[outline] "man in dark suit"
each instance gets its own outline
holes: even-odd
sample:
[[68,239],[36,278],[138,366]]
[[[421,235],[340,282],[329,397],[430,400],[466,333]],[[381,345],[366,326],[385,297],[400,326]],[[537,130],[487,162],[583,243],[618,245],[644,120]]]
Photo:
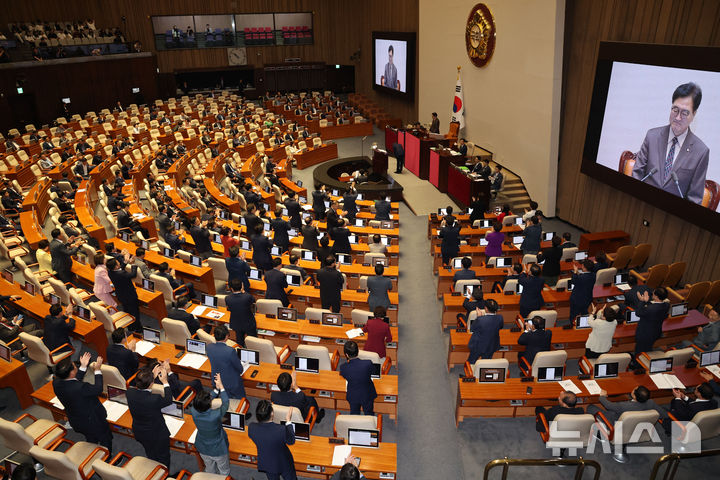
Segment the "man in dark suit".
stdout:
[[374,204],[376,212],[375,215],[375,220],[390,220],[391,202],[387,201],[384,197],[380,199],[376,200]]
[[270,221],[271,228],[274,232],[273,237],[273,243],[280,248],[281,253],[288,251],[290,242],[288,233],[291,228],[290,223],[286,221],[279,215]]
[[570,321],[573,322],[576,316],[586,314],[593,298],[593,291],[596,279],[596,275],[592,270],[594,266],[593,262],[586,258],[582,263],[582,267],[579,271],[576,264],[573,268],[573,274],[571,279],[573,288],[570,298]]
[[317,280],[319,283],[321,304],[323,309],[329,308],[336,313],[340,312],[341,300],[341,293],[344,281],[342,274],[336,268],[336,261],[334,256],[331,255],[324,259],[325,267],[317,273]]
[[[135,331],[141,331],[142,327],[140,320],[139,301],[133,280],[136,276],[138,267],[132,264],[130,272],[122,269],[115,258],[107,260],[106,265],[108,274],[113,284],[117,298],[125,312],[133,316],[135,322],[128,327]],[[128,263],[133,264],[135,259],[132,257]]]
[[401,173],[404,167],[405,157],[405,152],[403,146],[396,142],[392,144],[393,153],[396,159],[396,168],[395,173]]
[[267,400],[261,400],[256,407],[256,416],[258,423],[254,423],[248,426],[248,435],[257,447],[258,457],[258,471],[264,472],[269,480],[279,480],[280,476],[285,480],[297,480],[295,469],[294,460],[291,452],[287,446],[295,443],[294,429],[291,422],[291,414],[292,410],[288,409],[285,425],[273,422],[273,410],[272,403]]
[[331,231],[331,236],[334,241],[332,248],[333,254],[343,253],[348,254],[352,253],[351,245],[349,239],[351,232],[347,227],[344,219],[340,218],[338,222],[338,226]]
[[352,187],[346,190],[343,196],[343,206],[344,214],[350,222],[354,222],[357,212],[357,208],[356,201],[358,196]]
[[542,295],[542,291],[544,286],[544,281],[541,275],[541,267],[534,263],[528,266],[529,276],[526,271],[518,277],[518,284],[523,287],[519,303],[519,313],[525,319],[532,311],[541,309],[544,305],[544,300]]
[[215,327],[213,334],[217,342],[207,344],[206,348],[206,352],[211,364],[211,374],[214,379],[216,374],[220,374],[227,392],[230,398],[241,399],[246,397],[242,376],[244,368],[235,349],[227,345],[228,333],[228,329],[223,323]]
[[638,298],[638,294],[643,295],[643,294],[652,292],[652,289],[643,284],[644,285],[638,285],[638,279],[632,275],[628,275],[627,283],[631,288],[623,293],[624,299],[623,303],[625,308],[630,308],[636,311],[640,304],[640,300]]
[[[691,421],[696,414],[702,411],[711,410],[718,408],[718,403],[713,397],[713,389],[709,383],[705,382],[697,387],[694,394],[695,399],[691,400],[683,390],[674,388],[672,393],[674,398],[671,401],[669,413],[675,417],[678,421],[683,422]],[[670,433],[672,424],[669,418],[665,418],[663,422],[666,433]]]
[[288,211],[288,215],[290,218],[290,224],[294,229],[298,230],[302,227],[301,208],[300,204],[295,198],[295,192],[291,190],[288,193],[288,197],[284,202],[285,207]]
[[186,311],[186,308],[189,302],[189,298],[188,295],[182,295],[176,299],[175,306],[171,306],[168,312],[168,318],[182,321],[186,324],[191,335],[194,335],[201,326],[199,320],[192,314]]
[[282,264],[281,258],[277,257],[271,260],[273,267],[265,272],[266,293],[265,296],[266,299],[276,299],[282,302],[283,307],[287,307],[290,303],[285,290],[288,286],[288,284],[284,273],[280,271]]
[[156,218],[158,225],[159,233],[164,239],[170,230],[171,231],[173,226],[172,222],[173,220],[167,214],[165,205],[161,204],[158,207],[158,214]]
[[523,357],[532,366],[533,361],[537,353],[551,350],[552,331],[545,329],[545,318],[536,316],[526,322],[526,327],[525,331],[518,339],[518,344],[526,346],[525,351],[519,353],[519,357]]
[[637,153],[632,172],[632,177],[672,194],[700,204],[703,198],[709,158],[709,149],[700,138],[690,131],[689,126],[693,121],[702,98],[702,91],[697,84],[690,82],[677,87],[672,96],[672,106],[670,112],[669,125],[650,129],[647,133],[640,149]]
[[339,367],[339,371],[342,377],[347,380],[347,400],[350,405],[351,414],[359,415],[361,407],[364,415],[374,415],[374,399],[378,397],[371,377],[373,369],[372,361],[358,358],[359,347],[356,342],[349,340],[344,344],[344,351],[347,361]]
[[[247,210],[243,217],[245,224],[247,235],[251,241],[258,232],[257,227],[259,224],[262,228],[263,223],[261,219],[256,215],[257,210],[257,206],[252,203],[248,203]],[[259,231],[262,233],[262,230]]]
[[[146,457],[170,467],[170,435],[161,410],[172,403],[173,399],[171,390],[168,380],[168,370],[161,365],[157,365],[151,370],[145,367],[139,371],[135,379],[135,388],[129,388],[126,393],[129,409],[132,416],[132,429],[135,439],[142,444]],[[151,388],[156,378],[161,382],[164,390],[164,395],[153,394]]]
[[45,139],[42,143],[41,146],[43,151],[46,151],[53,150],[55,147],[49,137],[45,137]]
[[86,352],[80,358],[80,368],[68,357],[60,361],[55,368],[55,375],[53,379],[53,390],[58,399],[63,405],[71,427],[77,432],[83,434],[88,442],[100,444],[112,452],[112,434],[106,419],[106,411],[98,399],[103,390],[103,379],[101,368],[103,361],[102,357],[97,357],[94,366],[94,381],[92,385],[83,381],[86,372],[91,358],[90,352]]
[[208,221],[201,222],[199,217],[195,217],[193,225],[189,232],[194,241],[198,256],[206,259],[212,256],[212,247],[209,230],[206,228]]
[[629,401],[612,402],[607,399],[607,391],[601,390],[599,398],[600,403],[604,407],[604,411],[594,404],[587,406],[587,412],[594,415],[598,412],[602,412],[608,420],[614,424],[623,413],[627,411],[637,411],[656,410],[660,414],[661,418],[666,416],[666,412],[661,408],[651,399],[649,390],[644,385],[639,385],[632,390]]
[[468,149],[465,138],[460,138],[456,146],[457,150],[462,156],[466,156],[467,154]]
[[434,133],[439,134],[440,123],[436,112],[432,112],[432,118],[431,125],[429,131],[430,133]]
[[314,407],[318,412],[316,423],[319,423],[325,415],[325,409],[318,409],[318,404],[314,397],[305,395],[297,386],[294,374],[283,372],[278,376],[277,385],[280,391],[271,392],[271,400],[273,404],[295,407],[299,409],[303,418],[306,418],[311,408]]
[[497,314],[498,305],[495,300],[489,299],[484,304],[484,310],[477,307],[477,317],[470,327],[472,334],[468,345],[470,352],[468,361],[472,366],[478,358],[487,359],[491,359],[494,353],[499,349],[500,345],[499,333],[505,324],[502,315]]
[[456,223],[453,218],[440,229],[439,237],[441,238],[441,252],[443,265],[448,265],[453,257],[458,255],[460,248],[460,225]]
[[149,231],[140,224],[137,220],[132,217],[129,211],[129,205],[126,201],[119,204],[119,210],[117,216],[117,226],[119,230],[128,229],[134,232],[141,232],[146,239],[149,238]]
[[472,259],[466,256],[461,259],[461,263],[462,269],[456,271],[453,276],[453,285],[459,280],[471,280],[476,279],[476,274],[474,270],[471,270],[472,264]]
[[571,241],[572,237],[571,233],[569,232],[564,232],[562,235],[563,239],[563,243],[561,245],[562,248],[572,248],[577,247],[577,245]]
[[[576,395],[570,391],[562,391],[558,398],[558,404],[548,409],[541,406],[536,407],[535,411],[536,415],[543,413],[549,425],[558,414],[571,414],[580,415],[585,413],[582,407],[576,406],[577,402]],[[536,422],[536,430],[539,432],[544,432],[545,430],[544,426],[539,419]]]
[[483,179],[488,180],[492,173],[492,171],[489,165],[489,159],[484,158],[474,165],[473,169],[473,173],[479,174]]
[[270,253],[272,248],[272,240],[263,234],[264,223],[261,221],[260,223],[255,225],[255,235],[249,238],[252,245],[252,258],[256,267],[261,270],[269,270],[273,268],[273,259]]
[[237,343],[243,346],[245,345],[244,339],[246,335],[257,336],[257,328],[254,313],[255,297],[249,293],[242,291],[243,285],[241,281],[236,278],[229,282],[231,294],[227,296],[225,300],[227,309],[230,313],[230,318],[229,323],[230,327],[236,334]]
[[251,269],[245,260],[241,258],[238,258],[239,252],[239,248],[237,245],[233,245],[228,249],[229,257],[225,260],[226,268],[228,272],[228,281],[229,283],[236,278],[240,280],[246,292],[250,290],[249,276]]
[[326,208],[324,202],[328,200],[325,185],[321,185],[319,189],[312,192],[312,204],[315,220],[325,220]]
[[131,336],[126,339],[127,346],[123,345],[123,342],[126,338],[126,331],[124,327],[119,327],[112,332],[111,336],[113,344],[107,347],[107,363],[115,367],[126,380],[136,373],[139,365],[138,356],[135,352],[135,346],[138,340]]
[[64,314],[62,314],[62,307],[60,304],[50,305],[49,314],[43,319],[44,331],[43,342],[50,352],[66,344],[71,344],[70,334],[73,332],[75,325],[75,320],[72,316],[72,305],[67,306]]
[[51,265],[58,278],[65,283],[72,283],[73,277],[71,270],[72,266],[72,256],[77,253],[82,240],[77,238],[74,243],[66,243],[61,240],[61,230],[56,228],[51,231],[52,240],[50,243]]
[[81,177],[84,179],[89,179],[90,170],[92,170],[92,167],[88,165],[87,160],[83,157],[81,157],[76,164],[73,169],[74,173],[79,177]]
[[522,234],[525,237],[521,245],[522,254],[537,254],[540,250],[542,234],[542,228],[538,217],[535,215],[530,218]]
[[639,320],[635,334],[635,357],[637,362],[637,356],[642,352],[647,352],[652,351],[655,341],[662,336],[662,325],[668,313],[669,307],[669,303],[665,301],[667,298],[667,290],[663,287],[659,287],[654,290],[651,298],[649,292],[637,295],[640,302],[636,310]]

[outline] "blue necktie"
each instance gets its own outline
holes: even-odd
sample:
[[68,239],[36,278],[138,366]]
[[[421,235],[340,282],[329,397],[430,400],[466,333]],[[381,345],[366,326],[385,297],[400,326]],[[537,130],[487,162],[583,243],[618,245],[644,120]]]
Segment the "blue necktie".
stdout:
[[675,150],[675,148],[678,143],[677,137],[673,137],[672,144],[668,153],[664,167],[664,181],[669,177],[673,162]]

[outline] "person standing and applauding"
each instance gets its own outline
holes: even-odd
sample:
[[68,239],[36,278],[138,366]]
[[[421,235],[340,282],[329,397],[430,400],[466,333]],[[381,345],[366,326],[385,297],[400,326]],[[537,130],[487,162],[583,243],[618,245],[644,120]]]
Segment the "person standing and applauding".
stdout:
[[[222,426],[222,420],[229,407],[229,398],[221,380],[221,376],[218,372],[214,377],[215,390],[212,395],[205,390],[199,391],[193,400],[190,412],[197,430],[197,434],[194,444],[205,465],[205,472],[226,476],[230,475],[229,444],[227,434]],[[212,400],[218,397],[222,400],[221,407],[215,409],[211,408]]]
[[280,476],[285,480],[297,480],[293,456],[287,445],[293,445],[295,441],[294,428],[291,421],[292,409],[288,409],[285,425],[273,422],[274,413],[272,403],[267,400],[261,400],[256,407],[256,414],[257,422],[248,426],[248,435],[257,447],[258,457],[258,471],[264,472],[269,480],[279,480]]

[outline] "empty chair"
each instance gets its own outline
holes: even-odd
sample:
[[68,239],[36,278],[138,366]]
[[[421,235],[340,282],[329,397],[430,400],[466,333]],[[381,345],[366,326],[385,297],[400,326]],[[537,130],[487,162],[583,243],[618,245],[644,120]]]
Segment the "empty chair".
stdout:
[[[160,463],[141,456],[130,457],[126,452],[119,452],[110,464],[102,460],[95,460],[92,465],[96,473],[104,480],[161,480],[167,477],[168,473],[167,467]],[[114,464],[123,458],[129,460],[119,468]]]
[[630,270],[630,274],[636,277],[648,287],[653,289],[659,287],[665,279],[669,271],[669,266],[665,264],[658,264],[649,268],[647,272],[641,273],[637,272],[634,270]]
[[[659,418],[659,413],[655,410],[644,410],[640,411],[627,411],[623,412],[614,424],[607,419],[601,410],[594,416],[600,420],[597,424],[604,433],[607,438],[615,445],[615,451],[612,458],[619,463],[626,463],[628,460],[625,447],[629,444],[650,442],[653,441],[652,434],[647,430],[641,430],[641,435],[635,435],[636,429],[640,424],[653,426]],[[615,437],[619,429],[621,436]]]
[[668,272],[666,278],[662,282],[661,286],[668,287],[675,287],[680,281],[685,271],[687,265],[686,262],[673,262],[669,267]]
[[373,259],[378,258],[386,258],[386,254],[380,253],[369,252],[364,254],[363,259],[363,263],[368,263],[372,265],[373,263]]
[[258,351],[260,358],[260,362],[264,363],[279,364],[283,363],[290,356],[291,352],[287,344],[282,347],[276,347],[271,340],[258,338],[253,336],[247,336],[245,339],[245,344],[248,349]]
[[358,309],[353,309],[351,312],[351,318],[353,325],[360,326],[364,326],[369,318],[373,317],[374,313],[366,310]]
[[505,378],[508,379],[509,361],[505,358],[500,358],[496,359],[479,359],[472,365],[466,361],[464,367],[465,375],[479,378],[479,372],[480,368],[502,368],[505,372]]
[[517,290],[518,280],[516,279],[508,279],[505,284],[504,289],[503,287],[503,292],[514,292]]
[[68,343],[64,344],[52,351],[47,348],[40,337],[37,337],[24,332],[20,332],[19,336],[22,342],[27,348],[27,353],[30,359],[43,364],[49,367],[55,366],[58,362],[67,357],[71,356],[74,352],[74,348]]
[[[60,438],[65,436],[66,430],[59,424],[51,420],[45,419],[39,419],[29,414],[25,413],[13,421],[0,418],[0,436],[2,436],[6,447],[22,454],[30,455],[30,449],[35,445],[45,449]],[[28,425],[28,418],[30,421]]]
[[[590,414],[560,414],[555,417],[552,422],[548,423],[543,412],[538,415],[539,422],[545,427],[545,432],[540,432],[541,438],[545,443],[547,448],[552,448],[554,456],[560,450],[559,454],[562,455],[562,450],[569,449],[575,450],[579,446],[586,447],[593,432],[593,427],[595,423],[594,417]],[[575,452],[570,452],[574,455]]]
[[378,353],[360,349],[358,351],[358,359],[370,360],[373,364],[381,365],[381,374],[386,374],[389,372],[392,365],[392,361],[388,355],[385,359],[381,358]]
[[577,247],[570,247],[568,248],[564,248],[562,253],[561,260],[562,261],[567,261],[572,260],[575,258],[575,254],[579,251]]
[[271,315],[277,315],[277,309],[283,307],[282,301],[275,299],[258,299],[256,303],[256,311],[258,314]]
[[212,270],[215,284],[216,291],[226,291],[227,289],[228,274],[225,262],[225,260],[219,258],[211,257],[207,259],[208,264]]
[[378,429],[378,442],[382,442],[382,416],[380,415],[375,416],[365,415],[351,415],[338,413],[335,418],[335,421],[333,427],[333,436],[348,439],[348,428],[369,429]]
[[533,263],[537,263],[537,255],[533,254],[525,254],[522,259],[522,265],[525,265]]
[[176,289],[173,289],[168,279],[155,274],[151,274],[150,278],[154,283],[156,289],[162,293],[167,307],[171,306],[177,299],[177,297],[187,292],[187,288],[183,285],[182,285]]
[[[92,465],[95,460],[104,460],[108,458],[110,452],[105,448],[92,443],[82,441],[75,443],[64,438],[51,445],[47,450],[39,446],[31,446],[30,455],[45,467],[44,473],[51,477],[62,480],[88,480],[93,476],[94,472]],[[63,452],[57,449],[64,444],[71,446]]]
[[702,304],[716,305],[720,300],[720,280],[716,280],[712,282],[712,283],[708,292],[706,296],[701,303]]
[[617,273],[617,269],[613,267],[601,269],[596,272],[596,277],[595,286],[600,286],[614,283],[614,280]]
[[588,358],[584,356],[579,360],[579,365],[584,374],[592,374],[594,370],[594,365],[606,363],[618,363],[618,371],[619,373],[627,371],[628,366],[632,358],[629,353],[605,353],[596,358]]
[[100,302],[92,302],[87,305],[94,315],[96,319],[102,322],[107,332],[111,332],[120,327],[127,327],[136,321],[132,315],[122,311],[117,311],[111,314],[108,310],[108,307]]
[[636,247],[630,245],[626,245],[621,247],[613,254],[607,254],[608,259],[612,261],[612,266],[618,270],[618,271],[623,270],[627,267],[632,257]]
[[186,340],[192,337],[187,325],[184,321],[167,318],[162,318],[161,324],[165,334],[165,341],[183,347],[186,345]]
[[538,369],[542,367],[547,367],[564,368],[567,358],[567,352],[564,350],[555,350],[553,351],[546,351],[537,353],[531,366],[522,356],[518,364],[519,368],[525,376],[530,376],[537,378]]
[[[680,434],[677,438],[681,443],[683,447],[689,443],[694,442],[698,440],[702,441],[720,435],[720,408],[702,411],[695,414],[693,418],[688,422],[679,422],[671,413],[669,416],[675,425],[679,428]],[[689,428],[697,429],[699,433],[688,434]]]
[[673,349],[666,351],[658,351],[642,352],[638,357],[639,362],[647,369],[650,365],[650,361],[663,358],[672,358],[673,362],[673,366],[684,366],[696,351],[693,347],[686,347],[688,348],[677,349]]
[[305,320],[316,320],[321,321],[323,313],[332,313],[332,311],[328,309],[316,308],[312,307],[308,307],[305,311]]
[[319,345],[308,345],[300,344],[297,348],[296,355],[302,357],[318,359],[319,361],[319,370],[336,370],[340,358],[337,348],[331,356],[328,349],[329,348]]
[[650,244],[644,243],[635,246],[633,254],[628,264],[625,268],[628,269],[633,269],[642,267],[645,263],[649,257],[652,248]]
[[669,287],[668,290],[669,297],[672,301],[679,302],[684,302],[688,304],[688,309],[696,309],[700,306],[702,301],[707,295],[711,286],[711,282],[707,281],[700,282],[690,285],[686,285],[684,291],[677,291]]

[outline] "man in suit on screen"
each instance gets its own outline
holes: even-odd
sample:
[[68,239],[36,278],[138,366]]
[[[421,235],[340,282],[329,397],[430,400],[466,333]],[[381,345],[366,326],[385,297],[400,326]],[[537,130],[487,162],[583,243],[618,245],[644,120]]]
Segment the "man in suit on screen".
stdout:
[[389,88],[397,89],[397,69],[393,62],[394,53],[394,49],[391,44],[388,49],[388,61],[385,66],[384,75],[384,83],[383,85]]
[[641,148],[637,154],[632,173],[632,177],[673,194],[699,204],[702,200],[709,159],[709,148],[689,129],[702,99],[702,90],[697,84],[690,82],[677,87],[672,96],[669,125],[650,129],[647,133]]

